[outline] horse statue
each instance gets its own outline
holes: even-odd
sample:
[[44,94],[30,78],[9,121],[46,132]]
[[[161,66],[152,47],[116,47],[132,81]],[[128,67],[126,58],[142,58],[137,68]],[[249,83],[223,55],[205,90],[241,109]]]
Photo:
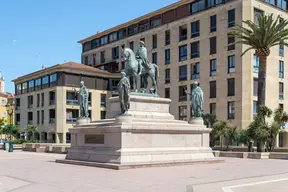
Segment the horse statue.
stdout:
[[123,50],[123,54],[125,62],[125,66],[124,71],[126,73],[127,77],[133,77],[133,87],[135,90],[135,92],[138,92],[138,75],[141,71],[141,75],[143,78],[144,89],[143,92],[145,92],[147,91],[148,83],[148,77],[150,77],[152,81],[153,93],[157,94],[157,79],[159,75],[159,69],[157,65],[158,64],[150,63],[152,68],[148,69],[140,66],[142,62],[141,59],[136,59],[135,53],[129,48],[125,48],[121,50]]

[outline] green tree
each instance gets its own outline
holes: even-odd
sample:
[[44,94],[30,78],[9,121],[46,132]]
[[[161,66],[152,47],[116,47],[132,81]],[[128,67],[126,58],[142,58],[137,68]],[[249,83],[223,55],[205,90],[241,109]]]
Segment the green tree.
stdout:
[[220,142],[221,150],[223,150],[223,147],[225,139],[229,134],[229,130],[230,128],[227,122],[223,121],[216,121],[213,126],[212,133],[213,136],[220,139]]
[[216,118],[216,116],[211,114],[210,114],[206,113],[208,114],[203,114],[202,117],[204,122],[204,126],[205,124],[207,128],[213,128],[214,123],[217,121]]
[[250,50],[255,50],[255,55],[259,57],[259,65],[258,88],[258,106],[265,105],[266,79],[267,58],[270,54],[270,48],[281,44],[287,46],[288,44],[283,41],[288,39],[288,28],[287,30],[288,21],[280,18],[278,15],[277,20],[273,19],[273,14],[267,15],[258,15],[258,24],[253,23],[251,20],[243,21],[243,25],[238,25],[234,27],[233,32],[230,32],[228,35],[236,37],[237,40],[233,44],[243,44],[249,47],[242,53],[242,56]]
[[268,151],[274,151],[275,144],[276,138],[280,132],[282,127],[282,124],[287,122],[288,120],[288,115],[283,109],[279,107],[279,108],[274,111],[273,116],[273,121],[270,126],[269,135],[266,146]]
[[271,131],[271,127],[267,121],[267,118],[270,118],[272,114],[272,110],[265,106],[261,105],[258,110],[257,116],[256,117],[249,126],[247,132],[248,130],[248,136],[257,142],[257,152],[264,152],[264,145],[265,143],[268,139]]
[[38,127],[34,125],[27,125],[29,126],[25,129],[27,133],[32,134],[32,140],[36,140],[34,139],[35,133],[36,132],[38,131]]

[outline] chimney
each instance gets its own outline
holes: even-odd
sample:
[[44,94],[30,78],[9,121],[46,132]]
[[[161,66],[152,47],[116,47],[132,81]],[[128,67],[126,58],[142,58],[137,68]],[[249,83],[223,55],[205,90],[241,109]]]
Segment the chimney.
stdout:
[[43,64],[42,66],[42,70],[46,69],[46,68]]

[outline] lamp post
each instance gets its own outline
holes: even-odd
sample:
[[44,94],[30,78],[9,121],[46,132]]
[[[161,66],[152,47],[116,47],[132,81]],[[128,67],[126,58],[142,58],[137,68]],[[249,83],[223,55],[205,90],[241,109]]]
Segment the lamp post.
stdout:
[[9,126],[10,137],[9,142],[9,152],[13,152],[12,136],[12,117],[14,110],[13,106],[14,107],[13,103],[15,103],[13,102],[11,103],[10,103],[6,105],[6,109],[10,119]]

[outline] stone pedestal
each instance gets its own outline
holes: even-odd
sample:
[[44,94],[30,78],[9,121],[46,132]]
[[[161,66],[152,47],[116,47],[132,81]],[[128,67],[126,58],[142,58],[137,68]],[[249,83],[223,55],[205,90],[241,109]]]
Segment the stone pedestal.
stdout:
[[147,166],[164,165],[203,162],[219,162],[215,159],[209,144],[209,129],[202,125],[196,124],[188,124],[188,122],[176,120],[169,112],[170,99],[139,96],[130,96],[130,110],[125,114],[120,116],[120,107],[118,97],[109,98],[107,119],[93,122],[85,125],[77,125],[73,128],[69,130],[71,134],[71,148],[69,149],[65,160],[56,160],[60,163],[67,163],[117,169]]
[[81,125],[85,125],[90,124],[91,121],[90,118],[86,118],[81,117],[77,118],[76,125],[77,126]]

